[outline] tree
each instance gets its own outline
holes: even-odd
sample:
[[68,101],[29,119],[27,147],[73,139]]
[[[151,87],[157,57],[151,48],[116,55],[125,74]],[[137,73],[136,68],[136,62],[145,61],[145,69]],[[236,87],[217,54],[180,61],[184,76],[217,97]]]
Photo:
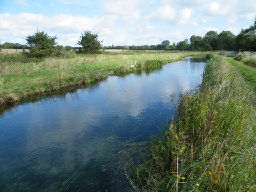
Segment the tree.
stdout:
[[169,49],[170,43],[170,41],[169,40],[166,40],[162,41],[161,45],[163,49]]
[[27,43],[30,47],[30,54],[33,56],[40,57],[44,57],[50,55],[54,53],[54,45],[58,44],[54,41],[58,38],[56,36],[52,37],[48,35],[48,34],[43,31],[42,32],[38,32],[34,34],[36,35],[28,36],[26,38]]
[[232,32],[228,31],[222,31],[218,36],[219,42],[221,46],[220,45],[220,50],[235,50],[235,36]]
[[206,43],[210,43],[213,38],[218,38],[218,33],[215,31],[208,31],[205,35],[205,37]]
[[96,34],[92,34],[91,31],[84,31],[84,34],[81,34],[80,40],[79,40],[77,44],[82,46],[83,47],[82,50],[83,53],[91,54],[100,53],[101,46],[102,46],[100,41],[98,39],[98,35]]
[[190,49],[194,51],[196,50],[200,50],[202,47],[202,43],[203,45],[202,41],[202,37],[193,35],[193,36],[190,37]]
[[237,49],[242,49],[244,51],[256,51],[256,19],[255,17],[254,25],[246,29],[242,29],[240,33],[237,36],[235,40],[236,41],[236,45]]
[[188,50],[189,48],[188,39],[183,40],[185,41],[181,41],[177,43],[176,47],[180,50]]

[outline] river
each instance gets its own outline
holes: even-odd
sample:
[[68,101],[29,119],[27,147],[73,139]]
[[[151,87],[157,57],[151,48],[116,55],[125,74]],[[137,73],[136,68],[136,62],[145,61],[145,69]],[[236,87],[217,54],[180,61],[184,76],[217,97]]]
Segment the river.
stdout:
[[166,122],[176,115],[175,110],[180,93],[195,89],[201,82],[205,64],[205,58],[197,58],[189,57],[179,61],[164,65],[162,68],[148,73],[144,73],[138,75],[130,74],[124,77],[110,76],[106,80],[94,85],[79,88],[74,91],[46,97],[37,101],[24,103],[3,112],[0,118],[0,188],[4,191],[76,191],[129,191],[130,187],[124,176],[119,162],[120,156],[119,151],[124,150],[125,145],[150,140],[150,135],[157,134],[161,130],[165,128],[161,122]]

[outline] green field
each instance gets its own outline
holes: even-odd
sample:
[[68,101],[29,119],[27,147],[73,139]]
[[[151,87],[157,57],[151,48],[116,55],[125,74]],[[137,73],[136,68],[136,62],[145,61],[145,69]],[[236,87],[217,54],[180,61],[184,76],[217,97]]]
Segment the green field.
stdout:
[[199,52],[134,52],[116,53],[106,52],[102,54],[84,55],[86,54],[76,54],[75,52],[66,54],[61,57],[51,57],[42,59],[30,58],[22,54],[0,55],[0,105],[17,102],[18,101],[33,96],[47,93],[62,89],[66,87],[87,84],[107,78],[110,75],[118,75],[130,73],[139,73],[144,70],[150,70],[161,67],[161,65],[178,60],[190,55],[196,55],[203,54]]

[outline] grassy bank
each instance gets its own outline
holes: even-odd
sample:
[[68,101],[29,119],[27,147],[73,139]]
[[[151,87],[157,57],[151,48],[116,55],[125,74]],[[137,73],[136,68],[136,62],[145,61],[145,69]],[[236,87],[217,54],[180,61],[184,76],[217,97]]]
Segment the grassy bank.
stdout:
[[252,94],[250,87],[243,77],[225,58],[215,55],[207,64],[203,78],[203,82],[198,91],[181,94],[178,109],[178,115],[180,116],[169,125],[166,125],[167,131],[158,136],[153,137],[150,143],[149,156],[147,150],[142,150],[137,156],[137,149],[132,148],[125,153],[126,170],[129,180],[136,191],[245,191],[256,191],[256,122],[255,107],[251,102]]
[[175,61],[187,56],[202,54],[201,52],[181,52],[177,53],[165,52],[128,52],[126,53],[108,53],[92,55],[86,55],[71,53],[63,55],[60,57],[44,58],[46,59],[30,58],[21,54],[0,55],[0,105],[9,104],[34,95],[47,93],[67,87],[77,85],[87,84],[104,79],[113,74],[117,75],[131,73],[139,73],[143,70],[149,70],[160,67],[164,64]]
[[256,64],[255,66],[255,67],[251,67],[254,65],[247,65],[247,63],[245,62],[250,61],[252,64],[254,60],[255,60],[255,64],[256,62],[256,60],[255,59],[252,58],[243,59],[242,61],[236,61],[231,58],[226,58],[227,61],[235,68],[238,73],[242,75],[242,76],[246,81],[248,85],[249,85],[251,90],[256,94]]

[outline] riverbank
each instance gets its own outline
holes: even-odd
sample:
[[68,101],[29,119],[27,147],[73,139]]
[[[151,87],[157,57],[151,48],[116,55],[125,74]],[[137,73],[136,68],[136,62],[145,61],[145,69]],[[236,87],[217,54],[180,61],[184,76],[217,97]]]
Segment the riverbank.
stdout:
[[[251,86],[244,79],[241,73],[223,57],[215,55],[207,64],[203,78],[203,82],[198,91],[181,94],[178,109],[178,118],[172,121],[170,125],[166,125],[167,131],[158,136],[153,137],[150,143],[149,157],[147,154],[142,160],[142,164],[138,165],[138,161],[127,161],[126,164],[127,175],[134,189],[138,191],[255,191],[256,175],[256,145],[255,147],[256,139],[255,135],[256,125],[255,105],[251,105],[254,94],[251,90]],[[137,157],[128,153],[130,159]]]
[[121,75],[131,73],[140,73],[144,70],[150,70],[161,67],[164,64],[179,60],[190,55],[202,55],[202,52],[180,52],[176,53],[172,52],[137,52],[115,53],[110,53],[106,52],[102,54],[87,55],[71,53],[67,53],[61,57],[56,57],[41,59],[29,58],[21,54],[0,55],[0,59],[1,63],[0,68],[0,106],[11,104],[27,98],[63,89],[67,87],[87,84],[105,79],[110,75]]

